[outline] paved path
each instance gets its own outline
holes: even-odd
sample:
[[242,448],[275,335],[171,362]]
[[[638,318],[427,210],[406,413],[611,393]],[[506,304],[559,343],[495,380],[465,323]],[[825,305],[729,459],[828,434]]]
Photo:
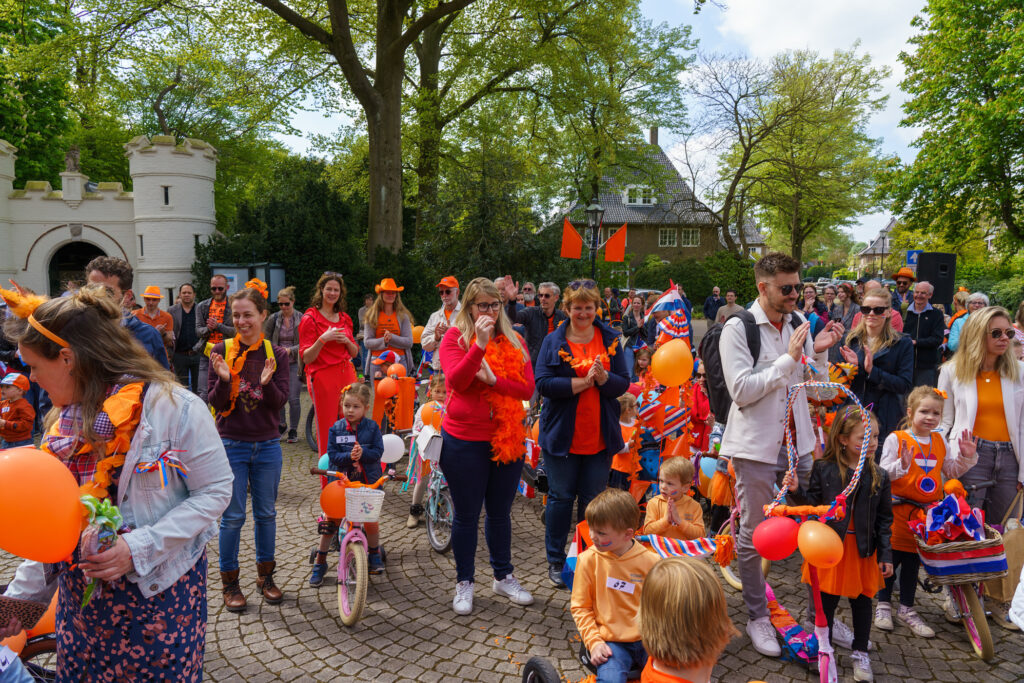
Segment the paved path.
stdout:
[[[336,582],[330,575],[319,590],[308,587],[308,553],[314,541],[319,485],[308,472],[313,455],[303,444],[285,446],[285,464],[278,504],[278,581],[287,596],[282,606],[263,605],[256,595],[251,518],[242,535],[242,581],[251,607],[241,616],[224,611],[219,591],[215,540],[210,545],[211,582],[206,674],[211,681],[440,681],[518,681],[522,664],[533,655],[550,658],[568,681],[579,681],[585,674],[573,657],[579,642],[567,606],[569,594],[555,591],[547,584],[539,501],[517,498],[513,508],[513,554],[518,578],[537,598],[533,607],[517,607],[491,593],[487,559],[482,547],[477,560],[478,587],[474,614],[458,618],[450,609],[455,569],[450,555],[440,555],[430,550],[423,528],[405,529],[409,498],[390,483],[381,527],[390,562],[387,574],[373,577],[363,618],[354,629],[344,628],[337,619]],[[874,659],[877,681],[1024,681],[1024,636],[992,627],[998,657],[989,665],[973,658],[961,628],[945,623],[936,597],[928,595],[919,598],[921,615],[940,632],[933,641],[913,639],[899,626],[893,634],[872,633],[877,646]],[[818,680],[801,667],[756,655],[744,634],[730,644],[715,671],[715,679],[732,683],[761,679],[770,683]],[[783,604],[798,610],[806,590],[797,584],[798,563],[792,558],[772,571],[773,583]],[[745,620],[740,595],[726,587],[731,617],[741,630]],[[0,554],[0,580],[12,577],[17,560]],[[840,651],[839,666],[846,666],[845,651]],[[853,679],[845,667],[843,680]]]

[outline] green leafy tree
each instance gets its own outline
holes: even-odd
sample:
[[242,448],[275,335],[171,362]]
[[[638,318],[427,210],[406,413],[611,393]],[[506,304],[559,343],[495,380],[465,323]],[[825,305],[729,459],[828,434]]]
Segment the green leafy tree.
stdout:
[[913,162],[891,165],[883,188],[893,202],[895,213],[914,230],[944,234],[951,243],[961,242],[981,225],[1002,225],[1017,244],[1024,240],[1024,8],[1018,0],[991,0],[980,3],[966,3],[955,0],[928,0],[923,10],[911,23],[920,32],[909,40],[914,49],[899,55],[907,74],[900,87],[911,96],[904,108],[903,126],[921,129],[919,137],[911,144],[918,150]]

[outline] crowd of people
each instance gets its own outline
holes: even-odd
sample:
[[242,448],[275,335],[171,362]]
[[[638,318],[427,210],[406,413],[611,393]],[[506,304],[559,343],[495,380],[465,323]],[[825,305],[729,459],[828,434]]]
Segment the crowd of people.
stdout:
[[[784,431],[790,419],[799,460],[790,495],[811,504],[828,504],[843,489],[865,441],[874,456],[852,497],[851,518],[831,523],[845,543],[842,563],[821,574],[822,598],[834,642],[850,650],[855,680],[871,680],[869,631],[902,625],[918,638],[936,635],[913,606],[920,561],[906,525],[910,501],[930,503],[942,492],[943,476],[981,484],[970,497],[992,523],[1003,521],[1023,485],[1019,457],[1024,417],[1024,304],[1012,315],[979,293],[957,293],[948,316],[931,302],[935,288],[901,268],[892,292],[875,280],[818,287],[800,282],[800,262],[772,252],[755,263],[757,298],[743,307],[734,288],[714,288],[701,309],[708,326],[717,325],[720,377],[732,406],[715,414],[711,369],[694,342],[693,305],[675,285],[669,309],[658,305],[668,295],[621,292],[584,278],[564,285],[477,277],[462,287],[454,275],[437,281],[438,306],[420,332],[400,297],[406,287],[385,276],[351,319],[343,275],[324,271],[300,314],[294,286],[277,291],[275,312],[266,284],[254,279],[233,293],[224,274],[210,278],[210,298],[197,302],[193,284],[181,284],[176,303],[163,311],[160,288],[146,287],[135,308],[132,269],[124,260],[100,256],[86,266],[85,285],[49,301],[18,288],[2,293],[11,311],[4,326],[0,448],[34,445],[60,459],[79,480],[120,506],[126,522],[113,547],[53,565],[25,561],[5,594],[45,602],[57,591],[58,680],[102,679],[105,675],[189,679],[201,675],[207,593],[206,544],[217,531],[223,603],[233,613],[248,609],[238,554],[250,496],[256,553],[255,587],[265,604],[280,604],[285,592],[275,581],[276,506],[283,461],[281,442],[297,441],[303,382],[315,412],[317,450],[350,479],[371,483],[381,476],[382,438],[373,386],[398,365],[407,376],[431,376],[428,393],[442,408],[440,461],[454,503],[452,609],[458,616],[473,612],[479,517],[482,511],[494,593],[520,606],[534,600],[514,572],[511,512],[522,474],[529,413],[539,409],[538,439],[547,486],[544,550],[550,584],[566,590],[567,547],[574,520],[586,521],[592,545],[577,557],[568,604],[599,680],[624,681],[628,671],[644,668],[644,681],[707,680],[715,660],[736,631],[725,612],[723,591],[704,563],[658,557],[633,537],[642,532],[688,541],[709,535],[691,484],[700,479],[688,454],[665,453],[646,498],[629,492],[642,425],[636,400],[658,385],[651,371],[652,354],[665,342],[682,338],[697,358],[688,400],[693,450],[729,460],[742,513],[736,548],[751,647],[765,656],[780,656],[753,534],[789,465]],[[827,436],[803,393],[787,415],[787,391],[814,374],[827,377],[829,362],[849,368],[851,389],[867,412],[850,405],[832,421]],[[309,584],[321,586],[339,520],[324,518],[318,524],[319,543]],[[169,637],[153,639],[144,620],[127,629],[105,628],[117,614],[142,607],[165,622]],[[383,568],[378,526],[366,526],[372,572]],[[422,520],[423,485],[415,487],[407,525]],[[849,598],[852,628],[833,616],[841,597]],[[84,611],[82,593],[93,578],[105,582]],[[992,606],[997,623],[1012,629],[1006,604]],[[0,637],[17,627],[0,624]]]

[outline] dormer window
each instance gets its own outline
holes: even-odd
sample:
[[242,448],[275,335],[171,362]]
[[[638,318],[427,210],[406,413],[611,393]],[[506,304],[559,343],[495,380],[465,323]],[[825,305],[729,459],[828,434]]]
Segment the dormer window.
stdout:
[[627,205],[633,205],[648,206],[655,205],[657,201],[653,188],[640,186],[631,186],[626,189],[626,193],[625,201]]

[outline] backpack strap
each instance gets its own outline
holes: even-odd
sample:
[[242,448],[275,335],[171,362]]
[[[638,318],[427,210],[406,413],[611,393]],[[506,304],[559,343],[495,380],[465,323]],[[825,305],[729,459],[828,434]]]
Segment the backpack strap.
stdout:
[[738,318],[741,322],[744,328],[747,345],[752,357],[753,365],[756,365],[760,352],[761,344],[760,333],[757,324],[753,315],[750,311],[745,309],[729,316],[729,319],[734,318]]

